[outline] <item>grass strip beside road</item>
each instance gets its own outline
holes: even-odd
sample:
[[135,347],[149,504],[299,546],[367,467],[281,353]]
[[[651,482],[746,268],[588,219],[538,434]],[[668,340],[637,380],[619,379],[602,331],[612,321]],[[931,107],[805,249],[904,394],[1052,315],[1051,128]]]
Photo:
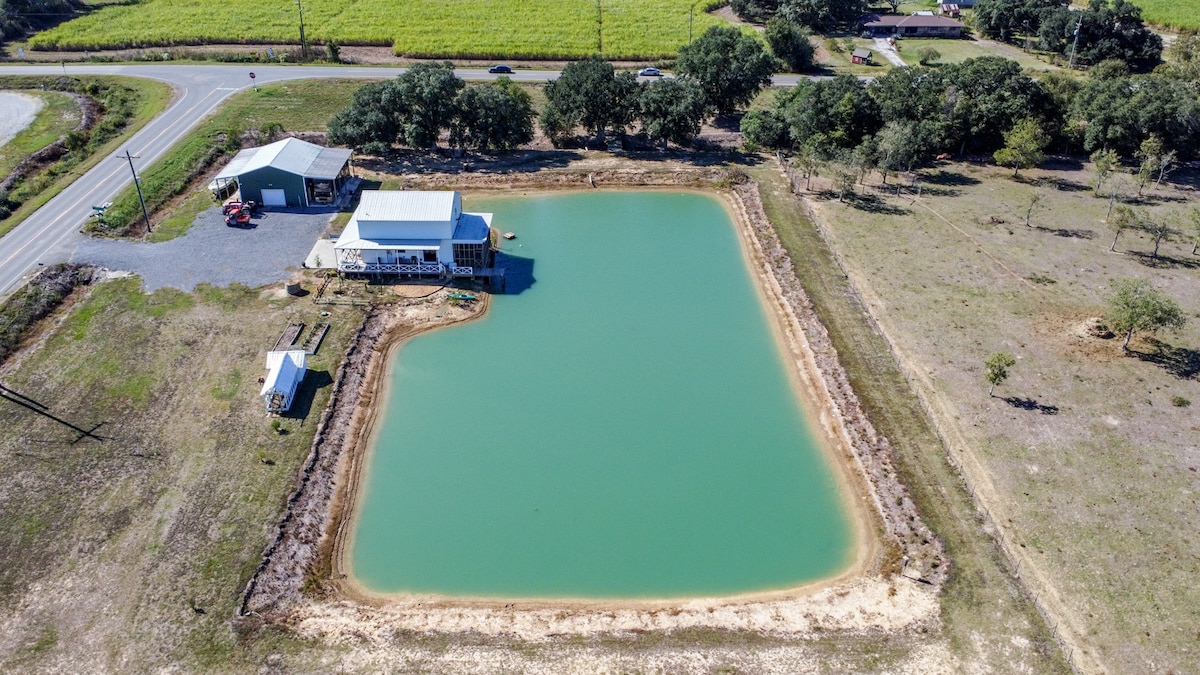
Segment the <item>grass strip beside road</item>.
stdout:
[[[156,228],[152,241],[164,241],[184,234],[197,213],[217,203],[202,184],[198,192],[188,194],[197,179],[206,175],[216,165],[225,161],[243,147],[247,135],[263,139],[279,132],[324,131],[328,121],[336,111],[347,105],[354,92],[369,81],[358,79],[335,79],[331,80],[302,80],[260,86],[257,91],[249,90],[234,95],[158,160],[141,171],[143,196],[153,221],[160,209],[172,211]],[[106,214],[103,226],[96,224],[92,230],[124,237],[138,230],[143,217],[135,188],[131,185],[120,192]],[[174,207],[176,197],[187,194],[180,210]]]
[[795,271],[830,336],[854,388],[875,427],[890,440],[895,451],[896,466],[927,524],[943,538],[953,568],[943,599],[943,628],[955,649],[964,655],[977,650],[982,652],[982,662],[1005,663],[1013,639],[1025,640],[1032,648],[1024,655],[1039,672],[1070,672],[1041,617],[1005,569],[1003,557],[994,540],[982,529],[982,522],[958,473],[948,462],[943,447],[919,401],[896,363],[885,338],[875,329],[842,268],[773,161],[748,171],[759,183],[765,210],[793,261]]
[[0,220],[0,236],[6,234],[103,160],[116,153],[118,148],[166,108],[173,96],[172,88],[166,83],[144,79],[113,76],[94,76],[64,78],[60,76],[0,76],[0,89],[79,89],[88,96],[104,90],[123,89],[120,104],[112,106],[93,128],[86,144],[77,151],[73,151],[40,173],[26,180],[14,191],[13,198],[18,198],[18,189],[27,193],[20,198],[20,206],[7,218]]

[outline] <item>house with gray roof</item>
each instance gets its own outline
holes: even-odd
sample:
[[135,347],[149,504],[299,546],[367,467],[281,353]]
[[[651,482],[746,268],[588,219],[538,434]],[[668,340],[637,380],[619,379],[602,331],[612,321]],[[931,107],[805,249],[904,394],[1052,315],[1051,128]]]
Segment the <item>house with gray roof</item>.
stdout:
[[860,23],[863,32],[879,37],[889,36],[919,38],[939,37],[944,38],[961,38],[963,23],[946,17],[930,14],[892,15],[883,15],[875,14],[864,17]]
[[325,148],[296,138],[288,138],[264,146],[242,150],[227,164],[214,181],[219,186],[225,182],[237,180],[243,201],[254,200],[267,207],[306,207],[332,204],[350,177],[349,169],[350,149]]

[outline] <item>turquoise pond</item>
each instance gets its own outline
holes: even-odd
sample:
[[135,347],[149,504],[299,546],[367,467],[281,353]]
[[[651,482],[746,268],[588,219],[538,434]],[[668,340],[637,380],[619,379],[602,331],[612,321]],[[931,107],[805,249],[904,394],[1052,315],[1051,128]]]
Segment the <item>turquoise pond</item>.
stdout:
[[652,598],[721,595],[785,588],[836,574],[851,562],[855,533],[834,472],[817,444],[743,255],[729,214],[717,198],[695,193],[594,192],[467,200],[466,210],[494,212],[494,227],[519,236],[502,244],[509,272],[508,293],[494,297],[489,314],[481,320],[417,337],[396,351],[390,367],[390,388],[364,475],[348,559],[354,577],[370,591],[517,598]]

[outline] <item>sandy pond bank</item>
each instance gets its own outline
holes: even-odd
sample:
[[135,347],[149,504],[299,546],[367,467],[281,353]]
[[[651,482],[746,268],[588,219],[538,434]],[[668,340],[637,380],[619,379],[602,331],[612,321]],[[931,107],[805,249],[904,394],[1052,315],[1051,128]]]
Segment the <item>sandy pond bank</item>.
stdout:
[[[818,321],[767,218],[755,183],[720,167],[658,172],[600,169],[593,171],[561,171],[519,175],[432,175],[404,180],[409,187],[451,187],[463,190],[544,190],[595,187],[666,187],[717,190],[729,208],[759,288],[776,321],[776,329],[814,423],[848,488],[844,492],[861,534],[856,563],[838,578],[786,591],[735,597],[661,601],[566,602],[486,601],[410,596],[385,598],[364,593],[347,578],[341,565],[348,519],[372,422],[370,409],[380,393],[388,354],[398,342],[419,332],[483,315],[486,303],[475,309],[405,301],[371,310],[336,375],[333,400],[320,421],[312,451],[275,538],[245,593],[240,623],[249,627],[262,621],[286,625],[300,635],[342,643],[349,640],[380,646],[392,644],[399,632],[468,634],[550,642],[562,637],[700,628],[802,636],[824,631],[904,633],[927,630],[938,622],[938,591],[949,567],[938,540],[921,522],[892,466],[890,444],[876,433],[860,407],[823,326]],[[449,307],[438,317],[431,307]]]

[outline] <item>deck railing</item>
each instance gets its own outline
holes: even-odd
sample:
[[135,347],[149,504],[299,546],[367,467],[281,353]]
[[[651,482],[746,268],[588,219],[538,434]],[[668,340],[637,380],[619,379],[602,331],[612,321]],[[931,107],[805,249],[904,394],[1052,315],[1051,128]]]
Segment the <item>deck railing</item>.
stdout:
[[372,274],[380,273],[385,274],[401,274],[440,275],[443,270],[443,266],[437,263],[431,264],[368,263],[360,261],[343,261],[338,264],[339,271],[344,272]]

